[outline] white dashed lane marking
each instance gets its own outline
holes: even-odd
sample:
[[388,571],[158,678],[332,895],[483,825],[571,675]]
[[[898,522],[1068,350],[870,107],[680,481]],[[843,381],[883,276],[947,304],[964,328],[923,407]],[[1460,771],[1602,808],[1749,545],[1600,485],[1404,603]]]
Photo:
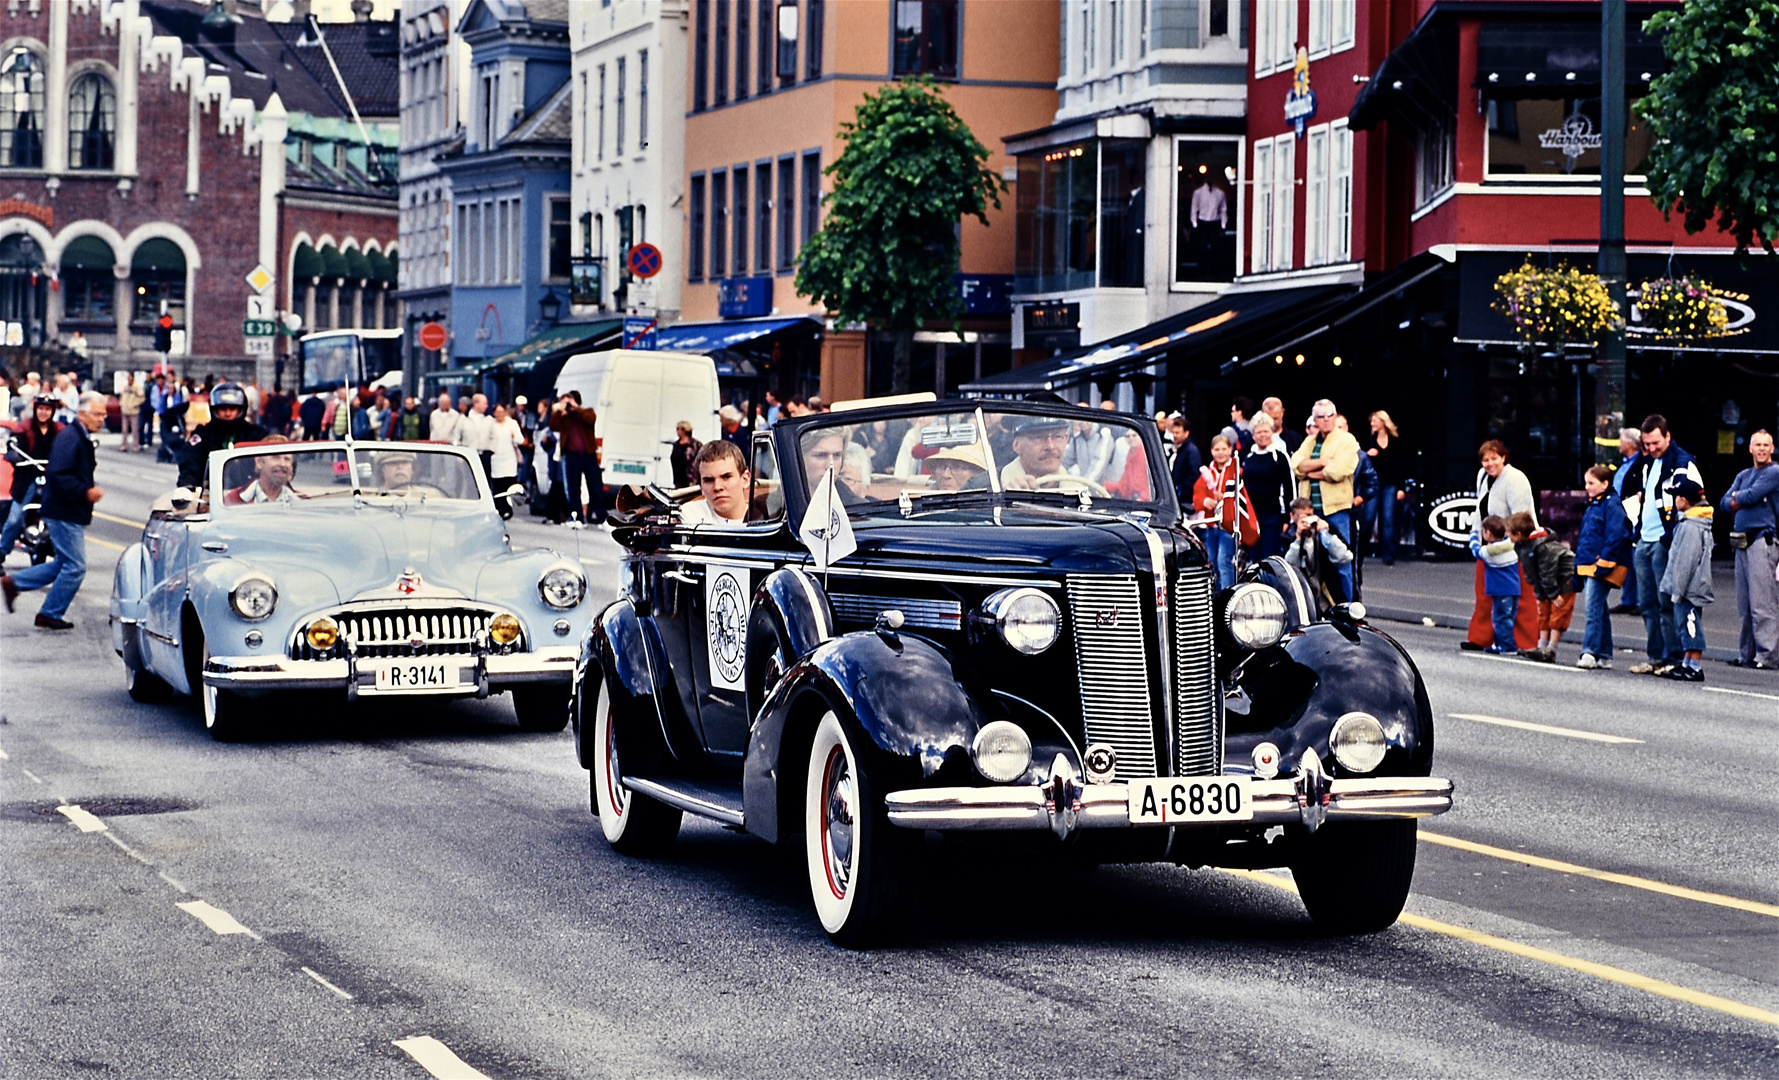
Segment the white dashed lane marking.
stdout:
[[1575,729],[1534,723],[1484,715],[1452,713],[1449,717],[1480,723],[1611,744],[1642,744],[1643,740]]
[[1717,693],[1751,697],[1768,700],[1779,701],[1779,695],[1765,694],[1756,692],[1719,687],[1704,687],[1705,691]]
[[348,1001],[354,1000],[354,996],[331,982],[309,967],[304,966],[300,969],[316,982],[341,998]]
[[177,903],[177,907],[196,918],[218,935],[244,934],[256,939],[259,937],[228,913],[202,900],[193,900]]
[[83,832],[107,832],[107,827],[103,821],[82,808],[76,804],[67,804],[56,807],[57,811],[65,816]]
[[45,782],[29,770],[27,769],[21,769],[21,772],[33,782],[41,785]]
[[433,1076],[439,1080],[489,1080],[487,1076],[466,1063],[440,1041],[429,1036],[415,1036],[401,1040],[396,1040],[393,1044],[407,1053]]

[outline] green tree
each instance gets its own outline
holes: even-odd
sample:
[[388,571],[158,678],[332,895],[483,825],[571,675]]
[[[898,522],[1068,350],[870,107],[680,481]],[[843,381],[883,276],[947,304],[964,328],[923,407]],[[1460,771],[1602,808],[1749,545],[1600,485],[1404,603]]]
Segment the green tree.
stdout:
[[1680,210],[1688,233],[1701,232],[1716,218],[1720,230],[1734,234],[1741,255],[1756,241],[1770,254],[1779,235],[1779,0],[1688,0],[1683,8],[1654,15],[1645,25],[1647,32],[1662,33],[1668,71],[1654,80],[1637,108],[1655,137],[1648,164],[1650,195],[1665,214]]
[[1004,183],[983,165],[989,155],[929,77],[893,82],[876,95],[865,95],[852,121],[841,125],[839,136],[846,147],[826,172],[835,178],[822,228],[803,246],[795,284],[798,292],[822,303],[842,323],[863,323],[895,332],[893,392],[907,392],[914,330],[928,320],[957,318],[962,306],[953,278],[959,267],[960,220],[968,214],[987,225],[987,206],[999,207]]

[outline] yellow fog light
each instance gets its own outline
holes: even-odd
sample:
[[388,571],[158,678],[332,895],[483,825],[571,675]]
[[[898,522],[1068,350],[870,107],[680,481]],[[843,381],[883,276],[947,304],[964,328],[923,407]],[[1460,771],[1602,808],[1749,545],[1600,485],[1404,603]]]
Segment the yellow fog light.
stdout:
[[338,640],[338,627],[334,621],[324,617],[312,622],[306,632],[306,639],[311,646],[319,650],[325,650],[334,646]]
[[490,637],[496,643],[502,646],[511,644],[520,638],[521,629],[519,621],[516,617],[508,613],[497,614],[491,621],[489,628]]

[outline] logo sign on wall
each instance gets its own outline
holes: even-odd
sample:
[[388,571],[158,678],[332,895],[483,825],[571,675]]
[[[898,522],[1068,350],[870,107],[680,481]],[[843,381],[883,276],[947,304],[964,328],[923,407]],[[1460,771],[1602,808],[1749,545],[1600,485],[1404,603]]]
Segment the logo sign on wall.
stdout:
[[1302,139],[1305,134],[1307,122],[1316,115],[1317,107],[1316,94],[1310,86],[1310,76],[1307,49],[1300,45],[1297,50],[1292,86],[1285,99],[1284,112],[1286,120],[1292,124],[1297,138]]
[[705,595],[706,633],[711,684],[714,689],[744,690],[746,629],[749,599],[749,572],[745,567],[719,564],[707,564],[705,572]]
[[1428,539],[1436,545],[1458,552],[1468,553],[1469,538],[1475,522],[1477,510],[1477,500],[1474,492],[1457,492],[1435,497],[1429,502],[1425,518]]

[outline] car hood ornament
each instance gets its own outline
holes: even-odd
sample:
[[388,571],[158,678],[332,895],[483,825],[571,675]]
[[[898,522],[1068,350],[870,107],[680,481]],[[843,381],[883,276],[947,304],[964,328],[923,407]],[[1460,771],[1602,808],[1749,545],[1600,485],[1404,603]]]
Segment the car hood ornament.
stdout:
[[412,595],[422,587],[423,579],[419,573],[410,567],[403,570],[394,583],[394,587],[399,594],[406,595]]

